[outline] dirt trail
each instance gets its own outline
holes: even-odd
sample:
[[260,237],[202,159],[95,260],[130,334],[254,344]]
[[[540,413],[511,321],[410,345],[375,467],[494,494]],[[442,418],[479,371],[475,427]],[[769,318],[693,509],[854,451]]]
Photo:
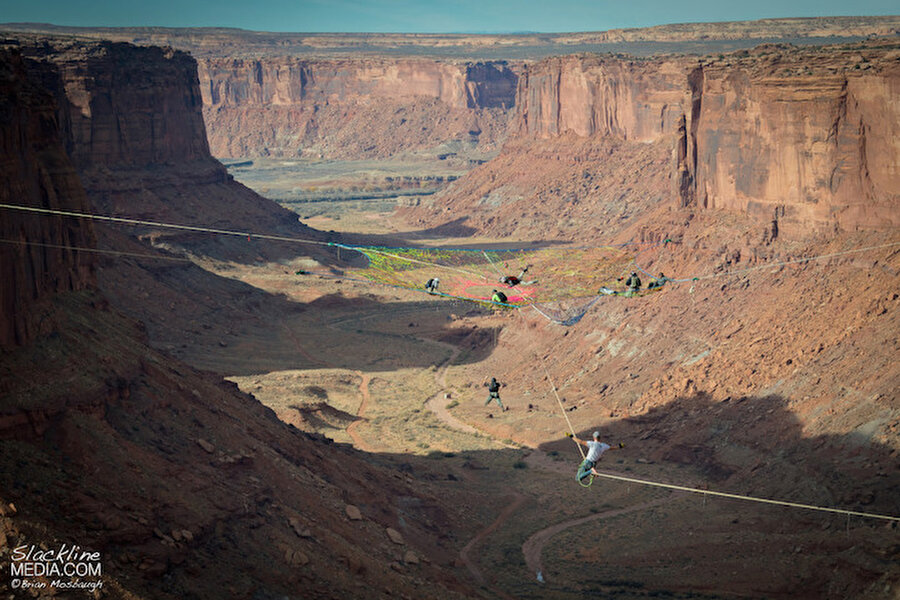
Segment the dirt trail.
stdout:
[[[459,431],[472,434],[476,434],[480,432],[474,427],[455,418],[447,409],[443,389],[426,401],[426,406],[441,422],[450,427]],[[446,376],[449,368],[460,353],[462,348],[454,346],[451,356],[446,360],[436,372],[435,377],[436,382],[440,388],[446,387]]]
[[[347,433],[353,441],[354,446],[363,451],[370,452],[374,451],[372,447],[363,440],[356,431],[357,426],[364,421],[364,414],[370,401],[369,384],[371,380],[371,374],[356,370],[358,371],[353,371],[360,379],[359,389],[361,397],[361,403],[356,413],[357,419],[350,424],[346,429]],[[285,325],[284,328],[299,354],[303,356],[315,364],[319,364],[329,368],[338,368],[332,364],[319,358],[314,356],[303,347],[299,340],[289,326]]]
[[350,424],[346,429],[347,434],[351,437],[355,446],[362,451],[371,452],[373,451],[372,447],[364,441],[355,431],[359,423],[364,421],[364,415],[370,399],[369,386],[371,375],[360,371],[354,371],[360,378],[360,383],[359,388],[362,400],[356,413],[357,419]]
[[526,498],[525,496],[517,492],[512,492],[512,501],[505,507],[494,521],[486,528],[480,532],[462,548],[459,555],[460,559],[470,572],[478,583],[484,585],[485,581],[484,577],[478,569],[470,555],[475,546],[497,529],[519,508]]
[[556,524],[539,531],[532,535],[523,543],[522,548],[528,570],[533,574],[543,573],[543,567],[541,561],[542,550],[552,537],[565,530],[591,521],[616,517],[633,512],[650,508],[670,501],[670,497],[666,497],[628,507],[585,516]]

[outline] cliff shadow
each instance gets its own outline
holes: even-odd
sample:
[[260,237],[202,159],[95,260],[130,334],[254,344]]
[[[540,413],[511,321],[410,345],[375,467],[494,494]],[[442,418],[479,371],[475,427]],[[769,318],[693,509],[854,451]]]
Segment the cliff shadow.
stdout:
[[[152,345],[199,368],[230,376],[250,375],[297,369],[345,369],[371,372],[442,366],[453,357],[456,363],[475,363],[490,354],[496,345],[497,332],[464,323],[465,316],[487,314],[490,310],[470,302],[423,296],[424,301],[382,302],[352,282],[330,277],[310,284],[318,297],[308,302],[296,302],[286,294],[271,293],[233,278],[216,275],[191,263],[125,258],[102,258],[98,272],[99,287],[117,308],[145,324]],[[270,287],[287,286],[299,276],[285,268],[281,271],[264,271],[261,276],[268,279]]]
[[[677,471],[687,467],[696,484],[721,491],[865,512],[900,515],[900,500],[894,492],[900,485],[900,470],[896,459],[898,450],[873,440],[878,418],[846,434],[809,435],[807,427],[790,408],[790,401],[778,395],[734,397],[717,403],[701,392],[649,410],[646,414],[630,417],[597,427],[602,439],[612,444],[625,442],[624,457],[637,454],[650,464],[673,465]],[[540,449],[546,452],[571,451],[571,441],[562,440],[541,444]],[[614,468],[617,455],[603,458],[598,469]],[[592,429],[578,433],[582,439],[590,439]],[[667,482],[689,485],[673,477]]]
[[[430,451],[427,458],[398,454],[377,455],[401,466],[403,471],[440,489],[445,499],[462,497],[460,510],[484,515],[483,530],[457,542],[469,549],[466,558],[482,584],[518,598],[649,597],[722,598],[743,595],[813,599],[855,598],[861,590],[900,578],[896,526],[883,520],[676,491],[602,478],[596,479],[588,490],[578,486],[574,476],[581,458],[571,441],[564,438],[541,444],[537,453],[524,447],[494,450]],[[785,399],[777,395],[744,397],[714,403],[703,393],[683,398],[639,416],[626,418],[577,433],[583,440],[599,429],[602,441],[626,443],[624,448],[608,451],[597,466],[600,471],[634,479],[817,506],[899,517],[897,450],[870,437],[865,428],[845,434],[810,434]],[[544,582],[535,582],[534,560],[542,565]],[[434,443],[435,435],[424,433],[421,440]],[[365,426],[356,433],[365,437]]]

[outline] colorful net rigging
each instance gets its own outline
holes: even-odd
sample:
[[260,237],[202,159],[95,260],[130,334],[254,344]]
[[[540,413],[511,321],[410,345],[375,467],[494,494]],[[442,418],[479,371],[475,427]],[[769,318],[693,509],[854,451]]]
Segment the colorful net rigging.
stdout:
[[[436,292],[441,295],[502,307],[532,307],[550,320],[563,324],[572,324],[578,321],[601,296],[600,288],[622,289],[621,278],[633,267],[634,249],[606,246],[590,248],[549,247],[529,249],[490,249],[352,247],[368,257],[368,266],[355,272],[356,276],[378,283],[423,291],[427,280],[434,278],[440,279]],[[492,301],[494,289],[506,295],[506,302]],[[503,283],[501,279],[508,276],[521,280],[516,284]]]

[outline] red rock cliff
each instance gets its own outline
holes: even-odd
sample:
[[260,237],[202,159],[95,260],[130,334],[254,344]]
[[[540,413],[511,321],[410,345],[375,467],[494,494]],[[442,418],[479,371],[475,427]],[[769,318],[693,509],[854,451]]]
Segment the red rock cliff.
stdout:
[[201,112],[202,106],[194,60],[185,53],[157,47],[140,48],[124,43],[100,42],[96,43],[56,43],[36,46],[25,49],[29,56],[50,61],[59,69],[66,100],[68,121],[63,124],[68,140],[69,150],[77,167],[83,170],[96,166],[107,168],[134,167],[211,160]]
[[[93,254],[86,250],[95,245],[94,234],[90,222],[43,214],[3,209],[0,221],[0,347],[26,344],[39,328],[40,320],[35,310],[44,299],[57,292],[81,289],[95,285]],[[84,191],[62,145],[53,98],[28,76],[22,57],[15,51],[0,50],[0,185],[0,204],[82,212],[87,211],[88,202]]]
[[515,130],[519,133],[545,138],[554,137],[569,131],[583,137],[612,135],[622,139],[638,141],[655,141],[663,135],[677,132],[680,118],[684,115],[685,95],[685,62],[627,61],[596,56],[567,56],[548,59],[526,69],[519,81]]
[[[67,149],[96,212],[154,220],[244,230],[251,224],[254,232],[300,235],[316,235],[298,223],[296,215],[233,181],[223,166],[211,156],[206,136],[196,62],[184,52],[154,47],[138,47],[127,43],[71,41],[53,39],[22,43],[22,52],[44,71],[43,86],[55,94],[59,106],[58,117]],[[189,239],[213,245],[220,242],[204,234]],[[239,252],[256,250],[233,244]],[[180,243],[190,237],[180,235]]]
[[506,110],[514,104],[517,75],[504,62],[458,63],[421,59],[351,59],[311,60],[283,57],[257,59],[200,59],[199,74],[212,153],[218,156],[294,156],[308,152],[330,156],[388,155],[405,150],[433,147],[452,139],[492,146],[504,133]]
[[750,212],[764,218],[776,218],[791,223],[823,227],[835,225],[843,230],[892,228],[900,225],[900,105],[900,63],[864,51],[855,55],[817,56],[785,57],[778,53],[740,60],[735,64],[717,63],[697,69],[689,78],[696,107],[686,139],[689,159],[685,165],[694,177],[694,187],[682,197],[687,204],[694,200],[700,206]]
[[522,136],[553,137],[570,131],[580,136],[612,136],[625,140],[653,142],[670,136],[675,158],[672,173],[674,200],[684,205],[744,211],[797,228],[883,229],[900,226],[900,143],[897,135],[900,130],[900,69],[895,50],[865,45],[854,49],[800,50],[784,47],[765,47],[698,64],[684,60],[664,62],[639,62],[591,57],[550,58],[529,68],[519,82],[515,131]]

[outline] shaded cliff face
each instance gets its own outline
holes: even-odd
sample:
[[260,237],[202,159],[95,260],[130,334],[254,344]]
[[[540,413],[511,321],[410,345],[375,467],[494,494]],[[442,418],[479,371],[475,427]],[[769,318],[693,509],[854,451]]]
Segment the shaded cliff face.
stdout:
[[304,60],[282,57],[251,60],[215,58],[199,61],[199,73],[211,148],[216,156],[293,156],[310,154],[337,157],[384,156],[404,151],[433,148],[450,140],[491,148],[504,136],[506,111],[514,105],[517,75],[506,63],[456,63],[419,59],[382,59]]
[[95,166],[107,168],[130,167],[209,160],[209,152],[202,120],[202,102],[196,78],[194,60],[185,53],[163,48],[141,48],[121,43],[102,42],[43,45],[25,49],[30,58],[52,61],[58,68],[65,97],[67,117],[63,124],[70,152],[77,167],[83,170]]
[[[416,485],[398,470],[374,465],[348,446],[329,445],[280,422],[272,411],[214,375],[204,374],[149,348],[138,324],[109,309],[96,308],[103,301],[94,294],[79,291],[54,298],[59,323],[53,336],[43,336],[28,347],[5,353],[0,368],[0,503],[0,535],[5,546],[75,544],[102,554],[104,587],[113,598],[161,598],[270,597],[349,598],[365,586],[369,598],[471,598],[475,593],[444,566],[453,558],[437,539],[450,523],[428,481]],[[402,532],[403,545],[390,541],[388,527]],[[421,499],[415,506],[395,505],[396,498]],[[359,519],[351,520],[348,506],[359,507]],[[8,571],[10,562],[7,551],[0,563]]]
[[[89,249],[94,246],[94,233],[90,223],[49,215],[3,209],[0,227],[0,346],[22,345],[28,342],[39,330],[38,305],[54,293],[84,289],[94,285],[94,261]],[[62,145],[53,98],[34,79],[29,79],[23,59],[17,52],[0,50],[0,188],[0,203],[12,205],[84,212],[88,207],[87,197]]]
[[[23,42],[21,52],[30,59],[31,70],[57,98],[57,117],[66,149],[77,169],[94,209],[97,213],[245,231],[250,223],[254,232],[314,237],[321,236],[298,222],[296,215],[233,181],[223,166],[211,156],[206,138],[196,63],[189,55],[174,50],[109,42],[77,42],[55,39]],[[213,239],[209,235],[178,233],[165,229],[160,236],[176,243],[198,245],[220,255],[257,257],[259,249],[230,238]]]

